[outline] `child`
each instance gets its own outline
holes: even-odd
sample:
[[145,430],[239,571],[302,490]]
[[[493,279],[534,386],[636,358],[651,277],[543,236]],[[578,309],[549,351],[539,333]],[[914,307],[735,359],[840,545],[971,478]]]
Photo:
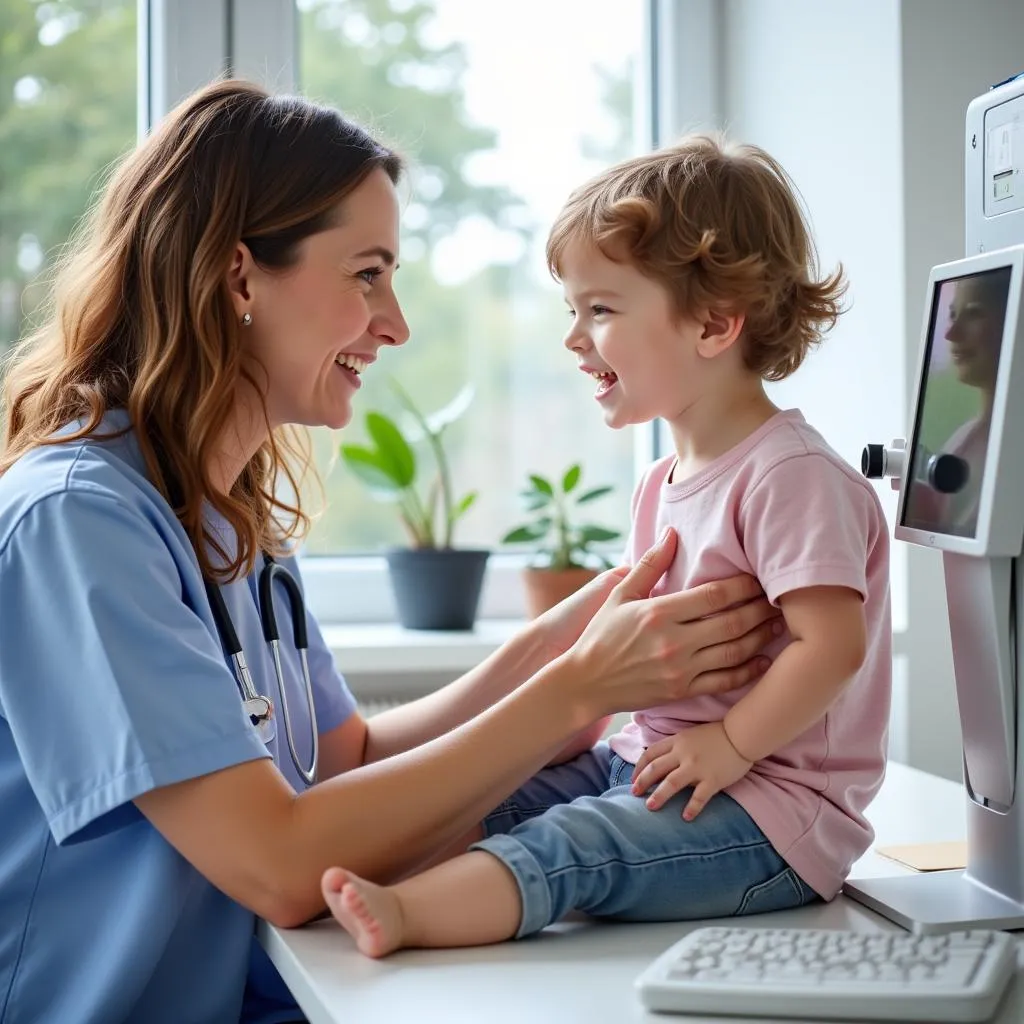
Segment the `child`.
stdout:
[[891,676],[887,527],[876,494],[794,410],[780,411],[768,400],[762,381],[787,378],[838,316],[843,274],[817,280],[815,253],[792,184],[776,161],[756,148],[696,135],[671,148],[615,166],[572,195],[547,243],[550,267],[563,284],[573,320],[565,344],[598,383],[595,396],[612,428],[664,418],[676,450],[648,469],[633,499],[630,557],[635,560],[667,525],[679,533],[679,554],[658,588],[669,592],[741,572],[754,573],[786,622],[769,671],[751,687],[638,712],[622,732],[566,764],[546,768],[488,817],[470,851],[389,887],[375,886],[335,867],[324,874],[327,905],[366,955],[380,957],[402,947],[462,946],[495,942],[536,932],[572,908],[603,917],[634,921],[717,917],[783,909],[836,895],[851,865],[872,841],[872,830],[862,814],[883,780]]

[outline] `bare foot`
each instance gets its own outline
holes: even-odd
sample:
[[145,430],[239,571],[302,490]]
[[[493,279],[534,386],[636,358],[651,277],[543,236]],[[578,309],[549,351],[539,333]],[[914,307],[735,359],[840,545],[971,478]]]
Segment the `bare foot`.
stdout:
[[354,939],[360,952],[369,957],[381,958],[401,947],[403,935],[403,918],[399,899],[392,890],[369,882],[339,868],[330,868],[324,874],[322,881],[322,892],[330,912]]

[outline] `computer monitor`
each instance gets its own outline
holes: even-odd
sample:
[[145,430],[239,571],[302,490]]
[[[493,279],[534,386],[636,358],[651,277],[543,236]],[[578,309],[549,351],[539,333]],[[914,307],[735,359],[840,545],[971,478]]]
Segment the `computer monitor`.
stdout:
[[1024,244],[934,267],[929,279],[914,413],[897,516],[896,538],[950,552],[983,557],[1020,556],[1024,537],[1024,400],[1024,343],[1019,345]]

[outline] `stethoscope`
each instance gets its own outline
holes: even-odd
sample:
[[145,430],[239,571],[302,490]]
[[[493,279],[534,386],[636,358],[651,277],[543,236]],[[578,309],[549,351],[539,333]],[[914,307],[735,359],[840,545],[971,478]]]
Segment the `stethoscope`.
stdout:
[[[281,708],[288,749],[294,766],[307,785],[315,783],[318,766],[318,737],[315,708],[307,656],[308,644],[304,603],[300,589],[294,577],[271,557],[264,554],[264,566],[258,577],[259,612],[264,639],[270,647],[274,662],[276,678],[281,698]],[[280,638],[273,601],[273,585],[276,578],[283,585],[289,600],[293,623],[294,643],[300,657],[311,731],[311,760],[308,768],[301,763],[295,746],[280,656]],[[204,581],[218,633],[232,661],[237,684],[243,700],[243,708],[266,743],[274,737],[274,706],[270,698],[257,692],[240,643],[219,586],[208,579]]]

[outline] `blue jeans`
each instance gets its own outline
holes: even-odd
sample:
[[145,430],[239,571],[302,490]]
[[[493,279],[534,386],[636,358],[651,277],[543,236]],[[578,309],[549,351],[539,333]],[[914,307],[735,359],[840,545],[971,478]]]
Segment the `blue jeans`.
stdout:
[[716,794],[692,823],[680,817],[691,790],[683,790],[656,812],[631,792],[633,766],[601,744],[570,762],[542,770],[484,820],[485,838],[472,846],[498,858],[514,876],[522,899],[522,916],[516,938],[534,933],[574,909],[596,916],[626,921],[655,921],[701,919],[752,914],[798,907],[820,898],[782,859],[743,808],[724,792]]

